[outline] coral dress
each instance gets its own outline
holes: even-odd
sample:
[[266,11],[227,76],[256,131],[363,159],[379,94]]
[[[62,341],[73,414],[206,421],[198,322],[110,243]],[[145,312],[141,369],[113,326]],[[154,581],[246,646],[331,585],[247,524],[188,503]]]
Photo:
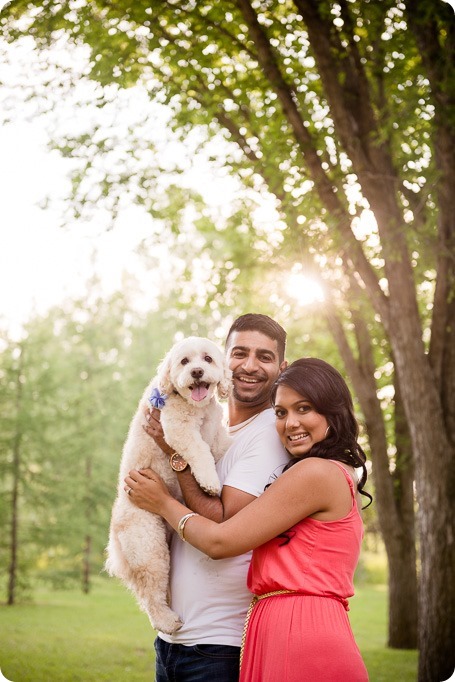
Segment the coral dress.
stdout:
[[348,605],[347,598],[354,594],[353,577],[358,560],[363,533],[363,524],[356,504],[354,484],[350,475],[340,463],[330,460],[344,472],[352,494],[352,506],[348,515],[340,520],[324,522],[306,517],[287,532],[291,539],[283,545],[284,538],[275,538],[254,550],[248,576],[248,588],[257,596],[280,590],[293,590],[298,594],[284,594],[268,596],[258,601],[252,611],[248,625],[240,677],[240,682],[367,682],[368,674],[352,633],[347,613]]

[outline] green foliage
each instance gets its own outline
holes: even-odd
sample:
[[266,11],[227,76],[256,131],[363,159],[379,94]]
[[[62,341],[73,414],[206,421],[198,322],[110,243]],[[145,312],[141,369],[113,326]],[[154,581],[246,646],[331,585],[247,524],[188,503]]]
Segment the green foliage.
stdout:
[[18,556],[16,597],[20,602],[27,597],[32,577],[40,578],[58,587],[68,586],[82,580],[86,570],[84,589],[90,589],[92,577],[102,571],[112,504],[116,494],[118,472],[122,448],[130,422],[145,387],[156,372],[156,368],[173,342],[176,334],[214,336],[214,322],[195,308],[184,311],[172,297],[162,300],[163,312],[150,313],[143,319],[133,312],[128,302],[128,291],[103,300],[94,281],[88,284],[87,298],[71,302],[29,322],[23,341],[5,340],[0,353],[0,432],[1,436],[0,461],[0,519],[5,530],[0,539],[0,575],[2,599],[6,592],[12,555],[11,534],[13,514],[14,452],[17,448],[18,520],[17,552]]
[[[318,251],[338,253],[341,247],[336,231],[328,238],[320,219],[330,227],[337,221],[317,195],[305,155],[309,148],[320,158],[321,168],[343,204],[358,215],[366,205],[359,182],[359,174],[337,134],[326,91],[316,64],[315,51],[294,1],[267,3],[258,15],[259,27],[270,48],[270,68],[263,67],[258,43],[254,43],[239,9],[234,5],[227,8],[215,3],[169,2],[158,0],[148,3],[80,3],[75,11],[71,2],[35,4],[16,0],[5,9],[0,20],[7,38],[18,40],[22,25],[41,49],[65,36],[69,48],[83,44],[91,50],[86,72],[104,88],[99,95],[100,106],[119,103],[119,91],[138,83],[154,101],[166,104],[173,112],[172,126],[183,142],[195,128],[206,141],[221,131],[235,144],[219,146],[216,159],[240,175],[245,185],[257,185],[259,177],[277,197],[287,223],[287,234],[292,246],[298,233]],[[349,78],[353,59],[361,61],[376,120],[373,143],[391,152],[409,244],[416,250],[416,274],[434,266],[435,170],[432,138],[434,107],[431,91],[412,33],[407,30],[402,6],[394,2],[349,3],[349,10],[325,1],[318,4],[321,17],[327,21],[327,37],[338,66],[336,77],[341,85],[347,114],[361,119],[355,108],[358,94]],[[143,165],[137,157],[137,150],[148,146],[154,152],[150,131],[138,124],[127,133],[128,153],[121,156],[121,164],[113,163],[113,152],[122,142],[113,124],[111,131],[95,129],[59,146],[73,157],[86,158],[85,166],[76,172],[74,198],[95,205],[104,195],[107,207],[115,215],[122,196],[149,206],[153,216],[161,195],[160,163]],[[307,148],[302,148],[276,94],[280,87],[289,87],[307,132]],[[179,231],[180,203],[189,197],[175,197],[175,187],[158,212],[166,217],[174,233]],[[381,248],[375,248],[371,254],[381,277]],[[304,224],[293,230],[292,217],[304,216]],[[105,168],[93,173],[100,157],[105,159]],[[273,65],[281,72],[283,83],[279,86]],[[445,33],[441,29],[440,40],[444,50]]]
[[[426,472],[435,470],[434,453],[448,452],[453,437],[444,431],[454,386],[453,331],[449,323],[454,279],[453,254],[453,92],[455,75],[451,8],[435,0],[332,3],[328,0],[219,3],[165,0],[132,3],[96,1],[89,3],[14,2],[0,18],[6,40],[19,40],[21,26],[39,53],[62,42],[74,54],[89,53],[80,73],[85,86],[97,82],[97,105],[105,113],[125,106],[125,92],[142,91],[152,102],[126,134],[119,133],[116,117],[102,130],[97,121],[71,142],[71,130],[54,143],[76,162],[72,197],[77,217],[89,217],[94,208],[107,210],[114,221],[123,205],[138,203],[152,218],[150,239],[143,243],[143,252],[153,266],[160,260],[153,250],[167,244],[177,264],[165,323],[194,331],[206,328],[218,337],[220,324],[249,309],[270,313],[290,330],[290,355],[320,354],[340,367],[340,357],[351,377],[382,460],[376,461],[389,545],[396,551],[395,529],[411,520],[412,508],[400,509],[397,476],[391,472],[397,461],[385,438],[399,450],[393,399],[396,377],[419,452],[416,460],[422,515],[432,509],[434,496],[428,493]],[[165,125],[191,154],[211,149],[212,169],[227,168],[240,184],[235,198],[220,216],[209,204],[206,188],[189,189],[182,179],[185,163],[180,160],[164,163],[159,151],[157,105],[164,105],[173,117]],[[300,307],[286,291],[288,273],[300,271],[317,278],[326,290],[327,306]],[[96,493],[90,482],[103,446],[96,444],[92,454],[79,449],[81,496],[75,500],[85,512],[85,525],[92,525]],[[104,397],[103,372],[96,378],[90,366],[75,423],[78,435],[85,423],[96,433],[102,408],[96,403],[96,414],[84,410],[91,392]],[[271,219],[260,222],[253,208],[271,197]],[[432,396],[424,420],[419,395]],[[439,509],[442,516],[453,502],[449,495]],[[443,598],[443,582],[429,593]],[[87,339],[97,347],[96,335],[89,329]],[[443,558],[443,546],[427,554]],[[328,336],[329,327],[336,338],[337,352]],[[377,401],[382,400],[384,430]],[[432,576],[433,565],[421,573]],[[87,350],[77,344],[82,359]]]
[[[298,262],[322,272],[331,288],[339,291],[339,255],[346,245],[336,228],[338,219],[321,203],[302,148],[279,100],[275,71],[265,68],[239,9],[208,2],[202,6],[189,2],[109,3],[100,0],[73,8],[71,3],[11,3],[1,17],[6,39],[20,40],[19,17],[39,48],[57,43],[64,34],[70,50],[83,44],[92,51],[84,72],[103,87],[97,91],[98,105],[112,122],[109,126],[97,119],[93,128],[72,139],[69,133],[53,144],[78,163],[73,178],[72,209],[76,217],[89,217],[94,208],[102,206],[115,218],[123,207],[134,202],[147,209],[154,221],[147,249],[165,243],[187,263],[180,280],[186,299],[224,310],[237,301],[242,307],[261,286],[265,278],[281,279],[281,272]],[[429,329],[433,290],[425,284],[436,276],[435,183],[433,136],[434,101],[413,35],[407,30],[402,6],[395,3],[349,3],[348,10],[324,1],[318,8],[329,29],[326,37],[339,64],[336,77],[341,85],[347,111],[360,120],[360,112],[353,109],[358,94],[349,80],[351,60],[361,60],[376,121],[375,144],[391,151],[408,246],[413,252],[413,268],[420,296],[423,329]],[[258,16],[260,27],[285,84],[291,90],[308,135],[308,144],[320,158],[321,168],[343,204],[358,218],[367,204],[359,182],[359,174],[338,135],[310,38],[293,1],[268,3]],[[200,146],[222,133],[232,144],[218,144],[211,161],[234,172],[247,190],[221,221],[196,192],[180,184],[185,163],[165,161],[158,148],[163,119],[157,113],[157,103],[166,104],[174,119],[164,122],[185,145],[196,130]],[[148,107],[141,101],[139,114],[125,135],[119,132],[118,114],[131,102],[122,93],[134,82],[153,100]],[[253,209],[266,188],[275,195],[279,239],[260,229]],[[384,254],[374,226],[366,233],[363,225],[358,239],[378,278],[384,278]],[[196,286],[192,263],[203,253],[198,272],[207,272],[200,287]],[[440,33],[441,49],[446,39],[443,29]],[[346,301],[340,296],[338,305],[346,308]],[[321,252],[328,262],[321,267]]]

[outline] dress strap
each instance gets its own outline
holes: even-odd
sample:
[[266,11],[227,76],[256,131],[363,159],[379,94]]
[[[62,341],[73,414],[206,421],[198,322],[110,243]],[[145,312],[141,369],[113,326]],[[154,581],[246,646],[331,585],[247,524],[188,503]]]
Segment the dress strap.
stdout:
[[348,470],[345,466],[343,466],[340,462],[336,460],[330,459],[329,461],[333,463],[339,467],[344,473],[350,488],[352,497],[355,504],[356,502],[356,489],[352,474]]

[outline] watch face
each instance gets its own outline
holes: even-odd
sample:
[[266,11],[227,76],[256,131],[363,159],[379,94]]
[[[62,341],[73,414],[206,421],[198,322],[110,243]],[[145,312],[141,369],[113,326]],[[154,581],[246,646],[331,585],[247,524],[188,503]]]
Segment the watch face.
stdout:
[[188,463],[184,460],[182,456],[177,453],[175,453],[171,456],[170,460],[171,468],[175,471],[179,472],[185,470],[188,465]]

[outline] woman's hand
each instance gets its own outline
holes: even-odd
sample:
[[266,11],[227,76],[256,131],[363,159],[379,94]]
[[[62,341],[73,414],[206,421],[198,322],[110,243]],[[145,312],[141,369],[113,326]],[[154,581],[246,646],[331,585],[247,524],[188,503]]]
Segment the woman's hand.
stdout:
[[163,510],[166,502],[173,499],[167,487],[159,475],[151,469],[144,469],[142,470],[131,470],[125,479],[125,485],[124,489],[133,503],[140,508],[150,512],[162,515]]

